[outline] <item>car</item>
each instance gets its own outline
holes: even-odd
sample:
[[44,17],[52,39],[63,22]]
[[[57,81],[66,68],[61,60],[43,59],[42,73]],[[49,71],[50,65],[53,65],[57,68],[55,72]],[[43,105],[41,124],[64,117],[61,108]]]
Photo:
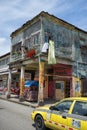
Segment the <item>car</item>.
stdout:
[[58,102],[57,102],[53,105],[49,106],[43,105],[45,106],[35,108],[31,114],[31,117],[32,119],[35,123],[36,130],[47,130],[45,129],[49,128],[53,130],[87,130],[87,98],[85,97],[75,97],[71,98],[67,98],[63,99]]

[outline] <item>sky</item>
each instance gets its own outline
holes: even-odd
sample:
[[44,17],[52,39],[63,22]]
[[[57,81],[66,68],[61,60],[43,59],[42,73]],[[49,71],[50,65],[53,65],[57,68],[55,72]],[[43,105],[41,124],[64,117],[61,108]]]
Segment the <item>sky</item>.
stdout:
[[87,0],[0,0],[0,56],[1,56],[9,52],[10,52],[10,48],[11,44],[10,34],[20,27],[29,20],[30,20],[37,15],[42,11],[48,12],[48,13],[53,15],[81,29],[87,31]]

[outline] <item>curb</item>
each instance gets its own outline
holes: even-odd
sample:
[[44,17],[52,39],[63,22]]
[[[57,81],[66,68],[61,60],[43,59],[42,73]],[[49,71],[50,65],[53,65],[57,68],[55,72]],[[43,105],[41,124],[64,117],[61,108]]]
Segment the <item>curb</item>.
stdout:
[[38,103],[37,105],[35,105],[29,103],[28,105],[28,102],[26,103],[18,101],[13,100],[11,99],[7,99],[0,96],[0,99],[5,100],[7,101],[16,103],[21,105],[28,106],[34,108],[38,107]]

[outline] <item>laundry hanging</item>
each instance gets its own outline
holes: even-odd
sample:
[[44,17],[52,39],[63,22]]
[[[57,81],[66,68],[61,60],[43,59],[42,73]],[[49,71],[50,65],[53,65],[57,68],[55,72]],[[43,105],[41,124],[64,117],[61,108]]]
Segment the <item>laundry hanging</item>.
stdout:
[[56,64],[55,52],[54,45],[54,41],[50,40],[49,39],[49,43],[48,56],[48,64]]
[[46,53],[48,49],[48,43],[49,39],[47,31],[45,34],[45,41],[43,45],[42,50],[41,52]]
[[48,48],[48,44],[49,43],[45,42],[42,48],[42,52],[46,53]]

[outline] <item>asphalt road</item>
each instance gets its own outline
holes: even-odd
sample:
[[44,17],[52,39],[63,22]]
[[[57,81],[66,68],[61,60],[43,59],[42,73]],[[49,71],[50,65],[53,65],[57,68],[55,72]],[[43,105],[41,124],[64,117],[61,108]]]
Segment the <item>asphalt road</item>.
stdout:
[[33,110],[33,108],[26,106],[25,106],[11,102],[3,100],[0,99],[0,130],[35,130],[34,124],[32,120],[31,119],[31,113]]

